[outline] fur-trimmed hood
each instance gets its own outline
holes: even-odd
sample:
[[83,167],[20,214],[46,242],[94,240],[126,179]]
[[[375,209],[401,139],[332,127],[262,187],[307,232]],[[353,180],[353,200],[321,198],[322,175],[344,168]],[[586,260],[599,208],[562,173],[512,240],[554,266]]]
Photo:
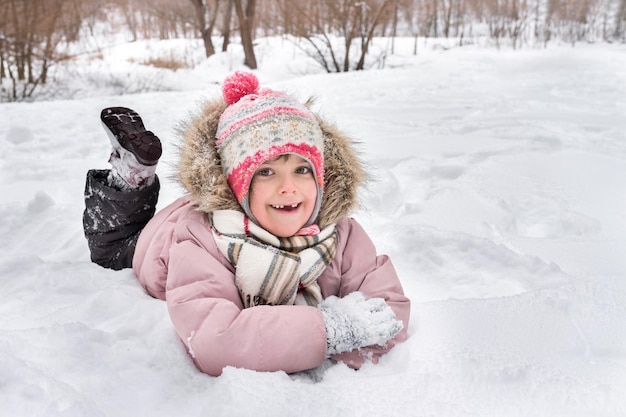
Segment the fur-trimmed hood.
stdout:
[[[227,178],[222,168],[219,154],[216,148],[216,134],[219,118],[228,105],[220,98],[207,101],[203,104],[199,113],[182,124],[179,128],[179,135],[181,139],[179,146],[179,159],[177,167],[177,177],[182,186],[194,199],[200,211],[207,212],[227,209],[243,211],[227,182]],[[318,222],[320,228],[335,223],[352,213],[359,206],[357,194],[358,189],[366,180],[366,173],[355,149],[355,142],[343,134],[333,125],[323,120],[321,116],[314,113],[324,134],[324,192]],[[311,109],[313,103],[311,99],[304,104]]]

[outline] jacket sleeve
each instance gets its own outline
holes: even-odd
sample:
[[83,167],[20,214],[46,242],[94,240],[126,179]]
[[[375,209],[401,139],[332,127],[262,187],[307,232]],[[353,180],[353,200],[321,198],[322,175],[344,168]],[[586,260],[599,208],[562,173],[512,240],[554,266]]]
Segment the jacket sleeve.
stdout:
[[407,334],[410,312],[410,301],[405,295],[397,274],[389,257],[385,255],[377,255],[376,248],[362,226],[355,219],[349,219],[340,225],[339,233],[340,239],[344,242],[340,262],[341,280],[337,296],[342,297],[354,291],[359,291],[365,294],[368,298],[379,297],[384,299],[394,312],[397,319],[403,321],[403,330],[384,346],[373,346],[336,355],[332,358],[341,361],[354,368],[360,368],[367,359],[376,364],[380,357],[394,346],[407,338]]
[[322,316],[317,308],[302,306],[260,306],[243,309],[238,290],[234,283],[234,273],[230,265],[219,252],[208,226],[195,221],[178,222],[170,251],[166,295],[168,310],[177,334],[184,343],[197,366],[201,371],[214,376],[220,375],[224,367],[231,366],[260,371],[284,371],[288,373],[309,369],[320,365],[326,358],[326,334]]

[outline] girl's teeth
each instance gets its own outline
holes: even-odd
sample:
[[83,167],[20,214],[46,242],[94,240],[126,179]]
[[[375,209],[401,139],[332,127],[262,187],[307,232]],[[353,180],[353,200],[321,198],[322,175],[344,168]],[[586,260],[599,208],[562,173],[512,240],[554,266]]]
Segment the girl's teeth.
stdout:
[[[285,207],[285,205],[272,205],[273,208],[280,209],[284,209]],[[294,205],[289,205],[286,207],[297,208],[298,204],[292,204]]]

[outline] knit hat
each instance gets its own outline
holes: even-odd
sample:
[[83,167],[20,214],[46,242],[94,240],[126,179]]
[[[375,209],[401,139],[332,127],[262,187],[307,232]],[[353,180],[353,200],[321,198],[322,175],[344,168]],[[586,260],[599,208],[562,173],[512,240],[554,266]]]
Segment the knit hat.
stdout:
[[285,93],[266,89],[259,89],[259,81],[253,73],[236,72],[223,82],[222,93],[228,106],[219,119],[216,135],[216,144],[227,180],[230,187],[246,215],[256,222],[249,205],[249,189],[254,174],[258,167],[268,160],[282,154],[294,154],[303,158],[311,165],[317,186],[317,195],[316,204],[307,226],[313,223],[318,215],[322,199],[324,180],[324,140],[322,131],[316,118],[305,106]]

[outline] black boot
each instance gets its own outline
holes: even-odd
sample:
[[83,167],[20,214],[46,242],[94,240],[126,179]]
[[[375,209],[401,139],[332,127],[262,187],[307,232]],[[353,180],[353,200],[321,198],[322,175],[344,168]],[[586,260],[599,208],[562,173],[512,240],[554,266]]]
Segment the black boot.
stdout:
[[114,148],[118,148],[118,145],[125,150],[131,152],[140,164],[148,166],[156,165],[162,153],[162,149],[160,141],[154,133],[146,129],[141,118],[137,112],[131,109],[123,107],[112,107],[101,110],[101,120],[105,128],[111,139]]
[[109,161],[112,166],[111,175],[109,183],[125,190],[133,190],[151,185],[154,178],[157,163],[162,153],[162,146],[159,138],[150,131],[146,130],[142,120],[138,113],[131,109],[123,107],[112,107],[101,110],[101,120],[112,146],[112,151]]

